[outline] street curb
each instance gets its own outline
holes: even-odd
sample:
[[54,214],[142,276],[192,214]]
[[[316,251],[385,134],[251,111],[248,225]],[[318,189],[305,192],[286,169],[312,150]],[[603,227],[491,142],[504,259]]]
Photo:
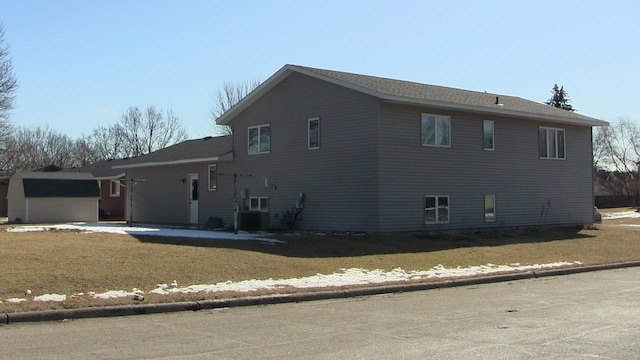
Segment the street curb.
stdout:
[[410,292],[502,282],[574,274],[578,273],[634,267],[640,267],[640,260],[627,262],[599,265],[576,266],[547,270],[532,271],[459,279],[450,279],[439,282],[404,284],[312,292],[308,293],[285,294],[227,299],[151,304],[142,304],[118,306],[26,312],[16,313],[0,313],[0,325],[28,322],[57,321],[74,319],[108,317],[188,311],[193,311],[225,308],[302,302],[332,299],[338,299],[404,292]]

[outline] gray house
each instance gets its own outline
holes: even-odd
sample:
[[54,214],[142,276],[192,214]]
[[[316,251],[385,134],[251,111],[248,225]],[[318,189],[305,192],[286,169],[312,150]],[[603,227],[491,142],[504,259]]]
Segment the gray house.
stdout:
[[233,224],[234,202],[243,211],[262,212],[271,227],[288,226],[295,217],[295,226],[300,229],[384,232],[556,224],[587,224],[593,221],[593,198],[591,142],[591,127],[608,124],[603,121],[521,98],[292,65],[286,65],[217,120],[219,124],[232,126],[233,136],[189,141],[142,157],[124,167],[128,178],[146,179],[134,189],[134,221],[201,224],[210,217],[219,217],[228,225]]

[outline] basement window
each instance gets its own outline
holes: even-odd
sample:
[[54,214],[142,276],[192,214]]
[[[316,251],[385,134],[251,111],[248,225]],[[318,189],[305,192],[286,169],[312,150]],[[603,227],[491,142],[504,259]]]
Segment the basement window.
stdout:
[[445,195],[436,195],[438,196],[425,195],[424,199],[425,207],[425,224],[445,223],[449,223],[449,196]]
[[255,211],[268,212],[269,210],[269,201],[268,197],[250,197],[250,211]]

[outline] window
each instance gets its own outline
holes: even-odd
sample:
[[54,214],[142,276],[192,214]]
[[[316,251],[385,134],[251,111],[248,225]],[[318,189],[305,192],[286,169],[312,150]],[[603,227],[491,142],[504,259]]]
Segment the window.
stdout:
[[248,154],[261,154],[270,152],[270,125],[260,125],[262,126],[248,127]]
[[421,139],[423,146],[435,146],[450,147],[450,117],[446,116],[426,114],[423,113],[421,120]]
[[543,127],[539,127],[539,157],[545,159],[565,159],[565,133],[564,129]]
[[483,146],[484,150],[494,150],[494,122],[490,120],[484,120],[483,123]]
[[208,187],[209,191],[213,191],[217,190],[217,164],[210,164],[208,168],[208,175],[209,173],[208,180]]
[[313,149],[320,149],[320,118],[312,118],[308,120],[308,149],[312,150]]
[[110,196],[113,197],[119,197],[120,195],[120,181],[118,180],[111,180],[110,183]]
[[484,214],[485,222],[494,222],[495,220],[495,195],[485,195],[484,198]]
[[425,195],[425,224],[436,223],[449,223],[449,196],[431,196]]
[[268,198],[269,197],[250,197],[250,211],[256,211],[267,212],[269,211]]

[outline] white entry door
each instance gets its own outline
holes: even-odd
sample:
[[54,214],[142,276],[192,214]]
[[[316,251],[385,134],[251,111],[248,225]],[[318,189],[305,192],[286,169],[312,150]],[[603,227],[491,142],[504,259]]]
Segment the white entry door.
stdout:
[[199,216],[198,194],[199,190],[198,179],[198,174],[188,174],[188,199],[189,224],[198,224]]

